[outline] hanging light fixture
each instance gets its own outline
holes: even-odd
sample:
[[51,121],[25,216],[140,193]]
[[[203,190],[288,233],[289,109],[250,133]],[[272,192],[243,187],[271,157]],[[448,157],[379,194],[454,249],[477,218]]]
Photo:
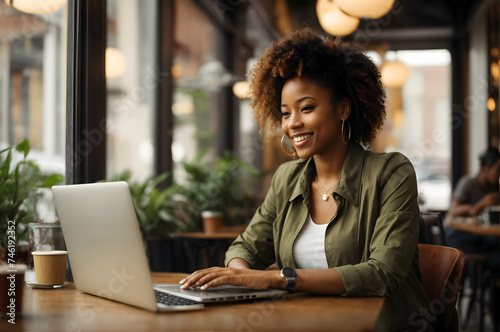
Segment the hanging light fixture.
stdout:
[[107,47],[105,53],[105,72],[106,78],[116,78],[121,76],[124,72],[126,68],[126,60],[122,52],[115,48]]
[[39,15],[52,13],[57,11],[65,5],[67,1],[65,0],[3,0],[7,5],[12,7],[20,11],[30,14],[39,14]]
[[408,78],[410,74],[410,70],[407,65],[399,61],[392,62],[386,62],[383,66],[381,70],[381,80],[384,86],[391,88],[398,88],[402,87]]
[[500,79],[500,68],[499,63],[495,61],[496,62],[492,62],[490,66],[490,72],[494,80],[497,81]]
[[394,4],[395,0],[335,0],[336,5],[346,14],[352,16],[359,18],[368,17],[366,18],[376,19],[381,17],[387,14],[391,9]]
[[341,11],[337,4],[332,0],[318,0],[316,6],[317,15],[321,26],[326,32],[332,35],[345,36],[350,34],[354,32],[357,28],[359,24],[359,18],[350,16]]
[[496,103],[494,98],[490,97],[489,99],[488,97],[487,104],[487,109],[491,112],[495,111],[496,107]]
[[171,73],[174,78],[180,78],[183,74],[183,70],[182,66],[178,64],[173,64],[171,68]]
[[234,82],[233,89],[232,87],[234,95],[240,99],[245,99],[250,97],[250,87],[248,82],[246,81],[239,81],[235,83]]

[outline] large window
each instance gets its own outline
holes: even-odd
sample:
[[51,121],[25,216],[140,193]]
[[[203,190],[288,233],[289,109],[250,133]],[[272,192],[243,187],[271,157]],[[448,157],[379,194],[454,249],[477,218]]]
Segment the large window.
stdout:
[[52,13],[32,14],[15,9],[0,1],[0,65],[0,144],[16,144],[25,138],[29,138],[32,148],[46,156],[48,161],[55,156],[59,162],[64,154],[64,124],[66,61],[66,6]]
[[175,82],[172,110],[174,117],[174,126],[172,152],[174,164],[174,177],[181,180],[184,176],[181,161],[192,161],[199,152],[206,150],[211,155],[215,152],[216,136],[222,130],[228,130],[228,128],[218,128],[218,113],[222,107],[219,95],[221,90],[232,82],[232,76],[224,64],[222,58],[223,47],[221,31],[215,26],[192,0],[178,0],[174,3],[176,8],[175,23],[175,40],[174,61],[172,72]]
[[[29,158],[35,160],[46,174],[56,172],[65,174],[65,124],[67,25],[67,5],[54,7],[55,3],[48,6],[41,6],[34,2],[28,7],[17,9],[6,5],[4,1],[0,1],[0,148],[18,143],[24,139],[28,139],[31,146]],[[39,212],[41,219],[53,218],[53,210],[46,210],[47,215]],[[59,0],[56,4],[65,4]]]
[[450,68],[451,56],[447,50],[422,50],[420,51],[410,51],[386,52],[385,57],[390,60],[398,60],[407,65],[411,73],[402,88],[387,89],[387,121],[379,141],[383,141],[383,151],[399,151],[406,155],[414,165],[417,175],[421,209],[426,210],[446,211],[449,207],[451,190],[451,95],[451,75]]
[[125,1],[107,0],[107,13],[108,17],[107,32],[106,65],[107,99],[107,173],[108,177],[128,171],[135,180],[142,180],[152,175],[154,163],[153,132],[153,127],[155,104],[154,96],[158,85],[156,74],[158,70],[155,57],[156,43],[155,19],[156,1],[152,0],[129,0]]

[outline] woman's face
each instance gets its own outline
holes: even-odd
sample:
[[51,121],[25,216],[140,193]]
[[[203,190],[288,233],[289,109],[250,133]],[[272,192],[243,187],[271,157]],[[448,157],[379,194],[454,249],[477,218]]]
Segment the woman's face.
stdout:
[[341,137],[341,120],[348,117],[350,110],[347,100],[334,104],[332,96],[329,91],[317,85],[312,79],[296,77],[287,81],[284,85],[282,90],[281,97],[282,129],[295,148],[299,157],[305,159],[317,155],[326,155],[329,153],[335,153],[336,149],[340,144],[344,144]]

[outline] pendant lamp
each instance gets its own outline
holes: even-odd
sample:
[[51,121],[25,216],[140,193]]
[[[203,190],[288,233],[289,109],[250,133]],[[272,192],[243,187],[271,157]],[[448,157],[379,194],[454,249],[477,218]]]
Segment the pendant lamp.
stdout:
[[52,13],[57,11],[65,5],[67,1],[65,0],[3,0],[7,5],[25,13],[32,14],[39,14],[39,15]]
[[240,99],[245,99],[250,97],[250,90],[249,83],[246,81],[239,81],[235,83],[234,84],[232,88],[234,95]]
[[345,36],[350,34],[354,32],[357,28],[359,24],[359,18],[350,16],[343,13],[337,5],[333,0],[318,0],[316,6],[317,15],[321,26],[326,32],[332,35]]
[[126,61],[125,57],[121,51],[115,48],[111,47],[107,47],[105,53],[105,72],[106,78],[116,78],[121,76],[125,72],[126,66]]
[[384,64],[381,70],[381,80],[384,86],[391,88],[398,88],[402,87],[408,78],[410,74],[410,70],[407,65],[399,61],[392,62],[388,62]]
[[336,5],[346,14],[352,16],[359,18],[368,17],[366,18],[376,19],[381,17],[385,15],[390,11],[394,4],[395,0],[335,0]]

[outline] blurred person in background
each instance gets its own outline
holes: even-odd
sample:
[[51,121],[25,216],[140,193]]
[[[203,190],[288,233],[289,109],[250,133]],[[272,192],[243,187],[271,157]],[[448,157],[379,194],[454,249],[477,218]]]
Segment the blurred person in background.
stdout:
[[[480,164],[480,171],[476,176],[464,175],[458,182],[452,196],[452,201],[447,216],[445,226],[447,226],[449,220],[454,217],[474,217],[478,216],[487,208],[500,205],[499,185],[500,171],[500,154],[499,150],[493,147],[489,147],[479,158]],[[446,231],[446,239],[449,246],[459,249],[466,254],[473,254],[477,253],[488,254],[491,259],[491,267],[498,269],[500,262],[499,238],[473,234],[449,228]]]

